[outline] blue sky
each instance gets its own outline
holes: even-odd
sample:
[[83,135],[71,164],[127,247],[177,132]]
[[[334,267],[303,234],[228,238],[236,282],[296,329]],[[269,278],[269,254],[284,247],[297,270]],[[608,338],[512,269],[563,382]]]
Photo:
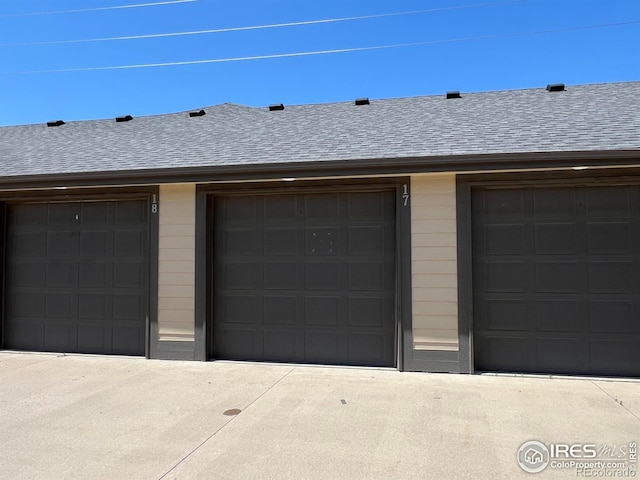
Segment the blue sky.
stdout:
[[[34,13],[135,5],[169,0],[0,0],[0,125],[39,123],[57,119],[72,120],[107,118],[127,114],[138,116],[187,110],[227,102],[253,106],[350,101],[357,97],[382,98],[440,94],[452,89],[465,92],[542,87],[549,83],[577,84],[640,80],[640,23],[528,35],[515,34],[640,21],[640,0],[321,0],[193,0],[153,6],[38,15]],[[192,31],[427,10],[431,12],[310,25],[144,39],[37,45],[16,44]],[[110,70],[51,72],[58,70],[232,58],[391,45],[423,42],[443,42],[403,47],[344,53],[204,64]]]

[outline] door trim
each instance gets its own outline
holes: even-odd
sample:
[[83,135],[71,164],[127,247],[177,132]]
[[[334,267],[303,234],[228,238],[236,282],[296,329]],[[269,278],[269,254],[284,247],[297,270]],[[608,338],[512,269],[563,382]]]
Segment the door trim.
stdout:
[[473,345],[473,274],[472,265],[473,255],[472,230],[473,214],[471,200],[471,193],[473,188],[496,187],[560,186],[627,185],[640,184],[640,168],[625,168],[621,169],[511,173],[461,174],[456,175],[457,235],[458,277],[458,329],[460,352],[458,361],[460,373],[475,373],[475,367]]
[[396,368],[401,371],[405,369],[405,361],[408,355],[406,349],[411,348],[412,342],[407,340],[407,332],[411,334],[411,266],[410,243],[411,230],[410,213],[410,196],[404,204],[403,193],[409,194],[411,180],[407,177],[389,178],[302,181],[290,182],[269,182],[253,184],[201,184],[196,187],[196,257],[195,276],[196,282],[195,297],[195,360],[205,361],[211,359],[212,321],[213,241],[214,228],[213,215],[213,205],[216,196],[259,194],[280,194],[284,193],[299,194],[393,190],[396,194],[396,305]]
[[2,297],[0,312],[0,348],[4,347],[4,331],[6,276],[6,205],[11,204],[42,203],[66,203],[96,201],[115,201],[138,200],[146,201],[149,214],[147,220],[148,281],[147,302],[147,311],[145,323],[145,358],[153,358],[157,349],[158,313],[158,236],[159,226],[157,210],[152,210],[153,200],[158,206],[159,192],[159,186],[142,186],[140,187],[89,188],[82,188],[63,190],[29,190],[14,192],[0,192],[0,246],[2,250],[0,257],[0,290]]

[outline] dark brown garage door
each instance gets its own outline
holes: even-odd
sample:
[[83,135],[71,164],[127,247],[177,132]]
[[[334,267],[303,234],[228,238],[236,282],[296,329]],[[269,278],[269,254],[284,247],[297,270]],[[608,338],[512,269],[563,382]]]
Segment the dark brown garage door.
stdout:
[[215,222],[213,326],[213,358],[333,364],[382,366],[395,366],[395,195],[393,191],[379,192],[263,195],[215,197]]
[[6,295],[4,329],[4,348],[43,351],[144,355],[148,273],[146,202],[141,201],[114,201],[110,202],[93,202],[7,205],[6,275]]
[[561,186],[538,188],[488,188],[475,190],[473,194],[473,232],[474,332],[475,366],[477,370],[640,376],[640,186]]

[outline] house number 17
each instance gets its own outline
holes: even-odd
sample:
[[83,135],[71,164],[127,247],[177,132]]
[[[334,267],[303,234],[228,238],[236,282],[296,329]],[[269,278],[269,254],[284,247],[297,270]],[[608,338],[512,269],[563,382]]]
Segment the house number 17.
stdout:
[[402,194],[403,206],[407,206],[408,204],[409,197],[408,186],[407,184],[403,184],[402,190]]

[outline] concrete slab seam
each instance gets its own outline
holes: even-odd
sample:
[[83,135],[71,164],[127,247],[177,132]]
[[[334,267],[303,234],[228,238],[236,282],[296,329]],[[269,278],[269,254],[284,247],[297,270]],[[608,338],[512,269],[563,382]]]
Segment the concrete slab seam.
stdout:
[[617,404],[623,408],[635,418],[639,421],[640,421],[640,417],[626,407],[622,402],[622,401],[616,398],[595,382],[590,382],[592,383],[604,393],[609,397]]
[[[189,452],[173,466],[161,476],[157,480],[162,480],[184,462],[197,451],[216,435],[235,419],[238,416],[233,416],[203,441],[195,447]],[[294,367],[286,373],[246,406],[242,411],[244,411],[253,405],[297,368]]]

